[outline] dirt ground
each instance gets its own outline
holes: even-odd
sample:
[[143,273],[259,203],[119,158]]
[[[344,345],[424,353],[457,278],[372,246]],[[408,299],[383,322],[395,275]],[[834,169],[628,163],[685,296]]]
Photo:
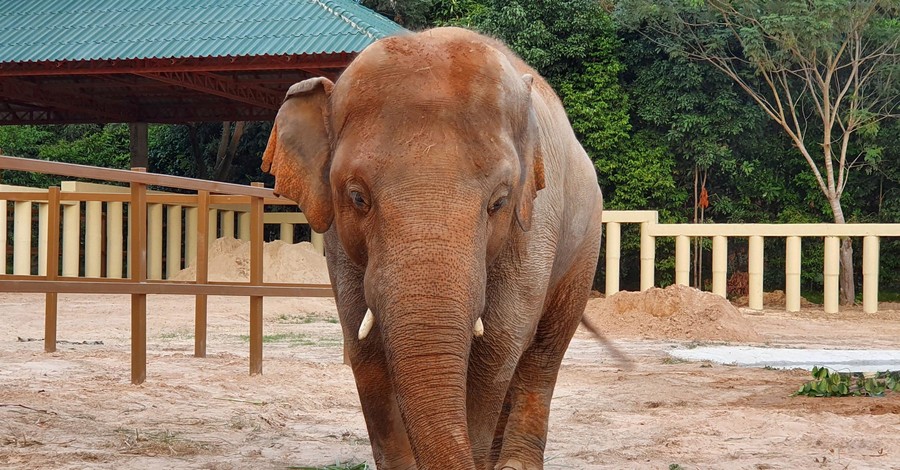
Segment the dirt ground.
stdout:
[[[129,312],[127,296],[60,296],[59,352],[47,354],[42,351],[43,296],[0,293],[0,468],[82,469],[169,468],[226,469],[322,466],[339,462],[371,462],[371,454],[350,368],[343,365],[340,332],[332,299],[266,299],[264,374],[248,376],[248,300],[211,297],[208,358],[193,358],[193,301],[191,297],[151,296],[148,307],[148,378],[142,386],[129,384]],[[673,463],[685,468],[744,469],[900,469],[900,393],[880,398],[822,399],[790,396],[807,378],[808,372],[741,368],[719,364],[676,362],[665,351],[698,343],[688,335],[672,340],[610,328],[608,335],[632,362],[621,364],[585,332],[577,333],[562,367],[554,399],[545,468],[606,469],[666,469]],[[740,309],[736,315],[758,335],[752,343],[774,347],[797,346],[872,348],[900,348],[900,311],[885,311],[871,317],[856,310],[830,317],[812,308],[796,315],[773,309],[758,313]],[[587,313],[602,310],[607,299],[592,299]]]

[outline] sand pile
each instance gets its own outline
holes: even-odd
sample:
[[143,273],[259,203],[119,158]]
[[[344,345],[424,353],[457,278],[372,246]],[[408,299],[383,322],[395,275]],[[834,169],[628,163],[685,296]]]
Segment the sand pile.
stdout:
[[749,323],[735,307],[724,298],[711,293],[680,285],[672,285],[664,289],[652,288],[642,292],[620,292],[603,299],[591,300],[584,315],[601,331],[616,336],[626,336],[656,339],[678,339],[712,341],[760,342],[764,339],[752,329]]
[[[263,274],[265,282],[306,283],[330,283],[325,257],[317,253],[310,243],[304,242],[290,245],[279,240],[264,244]],[[210,281],[243,282],[249,281],[250,263],[250,242],[226,237],[215,240],[209,247],[209,277]],[[191,266],[175,274],[172,279],[181,281],[194,280],[196,275],[196,266]]]
[[[785,307],[786,297],[785,292],[781,290],[775,290],[775,291],[763,293],[763,306],[768,307],[782,309]],[[739,307],[747,307],[749,303],[748,295],[735,298],[732,302],[733,304]],[[801,295],[800,302],[801,307],[814,307],[818,305],[811,302]]]

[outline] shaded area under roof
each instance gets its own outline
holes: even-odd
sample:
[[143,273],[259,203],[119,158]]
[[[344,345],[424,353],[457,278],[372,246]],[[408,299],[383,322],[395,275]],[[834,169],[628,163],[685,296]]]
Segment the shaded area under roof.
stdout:
[[288,86],[296,82],[318,74],[334,78],[361,50],[379,38],[405,31],[402,27],[350,0],[89,0],[13,0],[0,3],[0,29],[6,33],[0,40],[0,124],[103,122],[173,122],[272,119]]

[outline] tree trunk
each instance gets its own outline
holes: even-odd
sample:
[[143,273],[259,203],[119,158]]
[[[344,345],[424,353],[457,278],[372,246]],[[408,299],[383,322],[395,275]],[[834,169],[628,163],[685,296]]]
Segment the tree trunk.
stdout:
[[[839,280],[840,292],[839,299],[841,305],[853,305],[855,302],[855,288],[853,262],[853,254],[852,239],[849,237],[843,237],[840,247],[840,273]],[[837,197],[830,197],[829,200],[831,208],[833,212],[835,223],[844,224],[845,220],[840,201]]]
[[207,179],[207,167],[200,150],[200,145],[195,124],[187,124],[188,132],[188,137],[190,144],[191,154],[193,158],[194,166],[194,177],[200,179]]
[[230,122],[224,122],[222,138],[219,148],[220,155],[217,155],[217,160],[215,169],[213,175],[213,179],[220,181],[226,181],[231,173],[232,166],[245,126],[245,121],[236,121],[233,133],[230,132]]

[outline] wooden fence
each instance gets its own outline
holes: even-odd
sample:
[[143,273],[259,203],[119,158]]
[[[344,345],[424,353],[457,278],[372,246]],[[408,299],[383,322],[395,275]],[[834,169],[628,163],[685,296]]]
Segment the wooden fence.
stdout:
[[[126,190],[62,192],[58,186],[41,191],[24,188],[0,188],[0,235],[5,248],[7,244],[7,200],[15,203],[14,226],[13,273],[0,275],[0,291],[46,294],[44,351],[56,351],[58,293],[102,294],[131,294],[131,382],[139,385],[146,379],[146,295],[160,294],[191,295],[195,296],[195,357],[206,357],[207,299],[209,295],[250,297],[250,374],[262,373],[262,328],[263,296],[307,297],[329,297],[333,295],[329,284],[291,284],[263,282],[263,229],[266,218],[281,225],[282,235],[293,233],[292,224],[305,221],[299,213],[264,214],[265,205],[295,205],[291,201],[274,197],[272,191],[256,184],[246,186],[148,173],[137,170],[118,170],[4,156],[0,156],[0,170],[14,170],[129,184]],[[214,214],[218,207],[232,214],[222,217],[222,231],[234,233],[234,213],[238,212],[238,232],[250,240],[250,282],[211,282],[208,278],[208,248],[211,237],[216,231],[219,218],[199,214]],[[170,277],[181,263],[178,221],[182,221],[180,210],[187,207],[186,259],[195,261],[197,278],[193,281],[162,280],[162,207],[167,207],[169,237],[166,276]],[[38,274],[32,274],[32,206],[35,202],[39,205]],[[106,276],[101,278],[101,205],[106,203]],[[85,205],[84,257],[79,257],[80,231],[72,228],[80,225],[80,206],[83,201]],[[190,194],[159,193],[147,190],[150,185],[194,192]],[[84,259],[84,277],[79,277],[79,259]],[[127,233],[123,262],[122,233]],[[1,263],[5,273],[6,249]],[[123,232],[122,225],[127,219],[127,232]]]

